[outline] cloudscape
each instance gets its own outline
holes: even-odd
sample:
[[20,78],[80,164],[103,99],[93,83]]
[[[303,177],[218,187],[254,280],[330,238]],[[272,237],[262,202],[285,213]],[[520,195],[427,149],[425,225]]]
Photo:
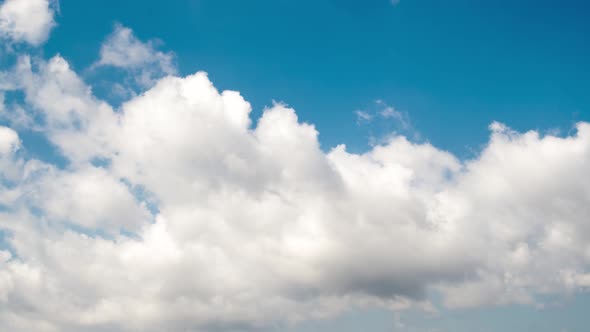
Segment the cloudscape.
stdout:
[[[0,331],[148,331],[407,331],[411,332],[516,331],[582,332],[587,327],[590,283],[590,121],[588,49],[589,24],[579,14],[584,4],[568,0],[555,20],[547,1],[517,8],[459,1],[445,2],[446,15],[487,15],[485,19],[426,24],[414,11],[427,15],[428,1],[280,1],[248,5],[210,1],[134,2],[124,5],[97,1],[4,0],[0,5]],[[552,48],[527,27],[513,22],[507,30],[488,29],[500,15],[519,13],[527,6],[532,24],[547,19],[542,35],[562,42],[560,49]],[[466,29],[460,39],[472,48],[461,48],[452,36],[442,48],[437,29],[464,30],[462,24],[481,31],[482,45]],[[376,28],[390,39],[367,41],[363,35]],[[529,51],[525,52],[520,37],[530,35]],[[408,29],[389,32],[391,21]],[[302,25],[282,35],[295,19]],[[426,57],[421,50],[432,48],[434,53]],[[502,39],[515,37],[515,46]],[[499,54],[484,55],[488,47]],[[569,37],[554,31],[571,31]],[[346,72],[334,70],[341,63]]]

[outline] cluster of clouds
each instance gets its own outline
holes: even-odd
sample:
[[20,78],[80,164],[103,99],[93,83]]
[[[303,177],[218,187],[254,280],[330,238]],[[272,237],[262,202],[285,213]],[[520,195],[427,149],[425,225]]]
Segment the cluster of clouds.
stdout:
[[[22,105],[3,105],[6,125],[0,128],[0,326],[10,331],[196,331],[260,329],[304,320],[327,317],[357,307],[380,307],[398,311],[412,309],[434,312],[441,306],[453,308],[514,304],[543,305],[542,298],[579,293],[590,288],[590,123],[578,122],[575,133],[566,137],[516,132],[501,123],[490,124],[490,140],[477,157],[464,161],[427,143],[417,143],[396,134],[362,154],[350,153],[343,144],[326,151],[320,149],[316,127],[298,120],[295,110],[278,102],[267,108],[253,126],[250,104],[236,91],[218,91],[204,72],[177,78],[168,55],[159,51],[152,43],[141,43],[128,28],[118,25],[102,46],[98,64],[122,67],[139,76],[161,62],[165,64],[146,89],[116,108],[95,96],[90,88],[60,55],[47,59],[22,54],[14,67],[1,72],[3,94],[14,90],[23,93]],[[44,40],[55,22],[50,14],[43,25],[23,26],[21,8],[29,7],[52,11],[47,0],[7,0],[0,9],[1,33],[14,41],[36,45]],[[67,162],[65,166],[36,159],[24,150],[20,130],[41,132]],[[394,116],[396,110],[384,108],[382,117]]]

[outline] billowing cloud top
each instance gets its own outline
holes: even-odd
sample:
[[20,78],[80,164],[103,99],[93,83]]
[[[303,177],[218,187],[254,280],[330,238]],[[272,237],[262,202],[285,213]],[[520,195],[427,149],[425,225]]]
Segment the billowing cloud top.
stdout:
[[299,121],[295,111],[280,102],[267,109],[253,127],[250,104],[236,91],[218,91],[203,71],[184,77],[167,76],[117,109],[97,98],[63,58],[56,56],[47,61],[23,56],[7,76],[13,81],[5,86],[24,92],[24,114],[39,132],[43,133],[69,163],[64,167],[26,157],[15,130],[0,126],[0,227],[5,245],[0,251],[0,325],[11,331],[184,331],[243,330],[332,315],[356,306],[375,306],[399,310],[414,308],[436,311],[433,294],[448,308],[517,303],[534,305],[542,302],[543,295],[571,293],[590,287],[590,177],[590,123],[578,123],[574,136],[543,136],[534,131],[518,133],[499,123],[492,124],[490,141],[475,159],[464,161],[431,145],[396,136],[362,154],[350,153],[343,144],[325,152],[320,149],[316,127]]

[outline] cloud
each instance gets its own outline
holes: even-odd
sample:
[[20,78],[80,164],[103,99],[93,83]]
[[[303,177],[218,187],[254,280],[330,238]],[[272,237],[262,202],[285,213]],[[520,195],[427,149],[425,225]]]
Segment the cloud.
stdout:
[[395,121],[402,130],[406,130],[411,128],[409,117],[406,113],[400,111],[389,105],[379,98],[376,103],[380,109],[377,114],[384,119],[391,119]]
[[365,111],[359,110],[357,110],[354,112],[357,117],[357,124],[360,125],[360,124],[369,122],[373,119],[373,115]]
[[100,58],[94,66],[111,66],[128,70],[133,73],[136,81],[143,87],[151,86],[159,78],[168,75],[172,75],[176,73],[176,69],[173,61],[174,57],[173,53],[165,53],[157,50],[156,47],[157,42],[153,40],[148,41],[144,43],[135,36],[132,30],[119,24],[116,24],[112,33],[103,43],[100,50]]
[[104,169],[90,166],[86,166],[73,172],[68,172],[53,170],[44,175],[43,179],[37,180],[34,186],[35,195],[30,195],[33,204],[45,213],[49,219],[75,225],[89,231],[98,231],[107,234],[117,234],[121,231],[136,232],[142,223],[150,220],[150,216],[145,204],[139,204],[125,184],[110,174]]
[[26,42],[34,46],[38,46],[47,40],[50,30],[56,25],[53,18],[54,12],[51,3],[47,0],[5,0],[0,6],[0,38],[7,39],[17,42]]
[[[375,118],[379,118],[382,120],[392,120],[396,127],[399,127],[400,130],[407,130],[411,128],[409,117],[407,113],[399,111],[394,107],[389,105],[381,99],[376,99],[374,105],[373,110],[357,110],[353,113],[357,116],[357,124],[368,123],[372,122]],[[391,131],[391,127],[389,130]]]
[[11,129],[6,127],[0,126],[0,155],[5,155],[13,153],[20,145],[20,141],[16,132]]
[[[201,331],[257,329],[330,316],[351,308],[373,306],[397,311],[412,308],[435,312],[431,294],[441,298],[445,307],[452,308],[520,303],[538,305],[545,295],[569,294],[587,289],[590,264],[590,179],[585,175],[590,167],[590,124],[581,122],[572,136],[560,137],[529,131],[522,134],[496,122],[490,126],[490,141],[476,158],[464,161],[428,143],[416,143],[398,134],[358,155],[340,144],[327,152],[321,151],[315,126],[300,121],[294,109],[275,102],[254,122],[250,105],[238,91],[218,91],[204,71],[183,77],[168,76],[156,80],[152,86],[123,104],[118,110],[93,95],[91,90],[59,55],[46,61],[22,56],[10,75],[6,87],[24,92],[24,109],[36,120],[36,126],[70,163],[63,167],[34,159],[24,152],[16,131],[0,126],[0,223],[9,249],[0,251],[0,325],[11,331]],[[379,116],[391,116],[397,110],[385,107]]]
[[[28,117],[17,112],[8,115],[9,119],[21,125],[31,122],[33,118],[37,120],[32,129],[40,131],[74,163],[86,161],[96,157],[100,157],[107,152],[106,140],[112,127],[116,122],[116,116],[111,106],[93,96],[89,87],[71,69],[68,63],[60,56],[55,56],[48,61],[33,59],[28,56],[21,56],[9,76],[11,82],[9,90],[19,90],[24,92]],[[24,117],[27,119],[18,120]]]
[[356,110],[354,113],[357,119],[356,122],[358,126],[363,126],[368,131],[369,143],[372,146],[387,143],[393,137],[400,135],[405,135],[409,137],[413,140],[419,140],[421,136],[419,132],[413,128],[408,114],[398,110],[381,99],[377,99],[367,110]]

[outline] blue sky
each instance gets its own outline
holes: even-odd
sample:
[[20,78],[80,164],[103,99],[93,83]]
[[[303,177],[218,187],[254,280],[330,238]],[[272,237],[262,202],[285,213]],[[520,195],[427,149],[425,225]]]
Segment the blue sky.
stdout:
[[173,1],[164,8],[156,1],[105,1],[96,6],[78,2],[62,2],[58,26],[45,47],[46,55],[60,53],[77,68],[82,69],[94,62],[101,42],[116,22],[131,27],[138,37],[145,39],[159,38],[163,43],[162,49],[175,52],[180,74],[186,74],[205,69],[220,89],[234,89],[243,92],[258,113],[273,100],[284,101],[295,108],[302,119],[316,124],[320,130],[322,143],[327,148],[343,142],[362,150],[367,139],[367,130],[356,126],[353,110],[371,108],[374,100],[380,99],[409,114],[414,127],[428,140],[445,149],[467,156],[487,140],[487,126],[493,121],[502,121],[519,130],[569,130],[575,122],[588,119],[589,55],[587,5],[584,1],[490,1],[482,4],[471,1],[404,1],[393,7],[387,0],[353,1],[278,1]]
[[313,332],[317,331],[496,332],[584,332],[589,322],[585,311],[590,304],[590,195],[587,174],[590,169],[590,35],[589,4],[583,1],[521,1],[332,0],[216,1],[206,0],[140,1],[0,0],[0,323],[16,331],[213,331]]

